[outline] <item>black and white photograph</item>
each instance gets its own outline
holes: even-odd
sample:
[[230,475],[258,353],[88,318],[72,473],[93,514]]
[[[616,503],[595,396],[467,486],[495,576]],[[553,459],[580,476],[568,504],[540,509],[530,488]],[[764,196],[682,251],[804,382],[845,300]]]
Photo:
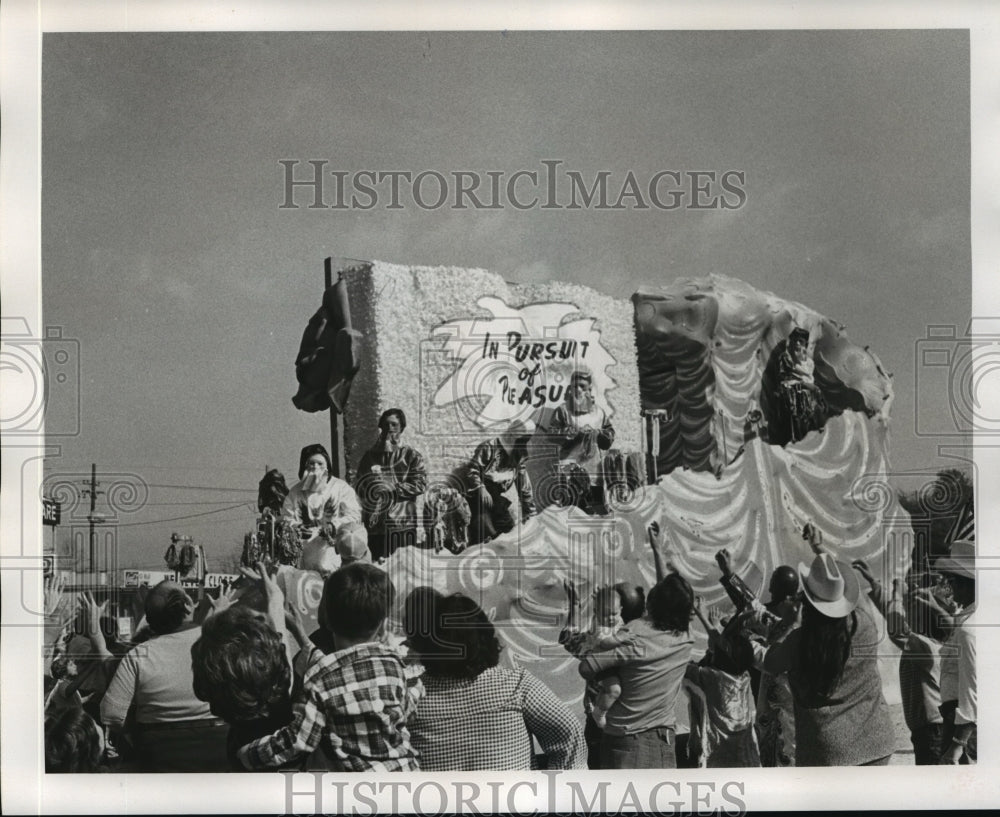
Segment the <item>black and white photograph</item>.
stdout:
[[1000,796],[988,728],[980,761],[977,674],[994,675],[991,551],[1000,409],[995,181],[996,17],[960,3],[954,16],[903,2],[895,15],[807,13],[778,3],[732,13],[652,12],[636,3],[475,17],[444,4],[421,12],[278,4],[24,3],[5,4],[2,253],[3,797],[8,813],[324,813],[642,812],[981,807]]

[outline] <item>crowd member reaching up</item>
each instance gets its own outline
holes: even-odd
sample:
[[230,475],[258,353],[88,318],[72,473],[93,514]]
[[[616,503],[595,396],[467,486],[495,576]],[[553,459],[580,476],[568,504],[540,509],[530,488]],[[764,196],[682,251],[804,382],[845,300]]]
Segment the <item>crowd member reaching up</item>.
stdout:
[[941,643],[946,634],[939,621],[939,616],[923,605],[917,592],[901,593],[902,581],[893,579],[891,597],[887,598],[880,583],[875,578],[866,562],[857,559],[851,564],[868,581],[870,598],[886,619],[890,638],[900,650],[899,678],[904,718],[910,733],[915,765],[937,765],[942,752],[943,719],[940,710]]
[[754,729],[755,710],[749,671],[754,664],[754,652],[749,639],[742,633],[739,624],[721,627],[721,613],[715,608],[710,609],[707,621],[698,599],[694,611],[708,634],[708,650],[702,662],[688,664],[685,677],[700,689],[703,694],[706,708],[703,731],[692,724],[692,735],[699,731],[697,738],[692,738],[692,745],[700,743],[700,750],[706,757],[706,765],[710,768],[756,767],[761,765]]
[[325,582],[320,607],[323,625],[332,635],[334,651],[313,662],[304,675],[302,696],[294,702],[292,720],[288,725],[239,749],[237,758],[247,769],[272,769],[322,750],[330,767],[338,771],[377,772],[419,770],[417,755],[411,744],[407,723],[423,691],[420,680],[421,666],[407,664],[401,652],[386,644],[386,614],[394,606],[395,590],[386,572],[366,562],[354,562],[335,571]]
[[799,575],[795,568],[783,564],[774,570],[769,581],[769,600],[764,606],[777,620],[766,623],[752,637],[755,653],[755,667],[759,672],[759,685],[756,696],[756,726],[761,765],[765,767],[782,767],[795,765],[795,729],[793,696],[786,673],[772,674],[764,670],[763,663],[768,647],[782,641],[798,625],[800,604]]
[[953,600],[957,608],[945,647],[946,659],[943,663],[941,682],[941,709],[944,725],[940,764],[975,764],[977,760],[977,686],[976,663],[976,604],[975,543],[968,541],[960,540],[952,543],[949,555],[935,561],[935,569],[944,575],[951,587]]
[[[592,595],[592,617],[588,629],[581,626],[581,605],[575,585],[570,579],[564,583],[569,603],[569,610],[566,624],[560,635],[560,642],[566,650],[579,659],[592,652],[610,649],[620,645],[618,634],[623,625],[642,617],[645,607],[645,594],[642,587],[621,583],[596,589]],[[588,749],[588,768],[600,769],[600,743],[608,711],[621,694],[620,680],[614,670],[608,670],[587,682],[584,699],[585,721],[585,737]]]
[[895,747],[894,729],[877,666],[878,633],[872,613],[860,603],[860,584],[851,566],[834,558],[822,545],[821,538],[812,525],[806,525],[803,534],[816,554],[810,566],[798,564],[802,590],[801,626],[767,651],[763,669],[772,674],[787,672],[794,700],[797,766],[887,765]]
[[177,583],[166,581],[154,586],[145,599],[145,619],[154,636],[129,651],[121,661],[101,704],[101,719],[114,731],[123,735],[127,714],[134,705],[135,725],[131,736],[139,771],[152,772],[226,771],[226,724],[212,715],[208,704],[197,699],[194,693],[190,654],[192,645],[200,636],[201,628],[194,623],[194,602]]
[[657,574],[657,583],[648,593],[644,615],[621,629],[619,646],[609,650],[589,653],[580,662],[580,673],[588,681],[609,670],[615,670],[620,680],[621,694],[608,711],[601,741],[600,758],[602,768],[624,769],[635,768],[675,768],[677,763],[675,707],[693,643],[689,630],[693,611],[694,594],[688,582],[673,569],[672,563],[659,552],[660,528],[654,523],[647,529]]

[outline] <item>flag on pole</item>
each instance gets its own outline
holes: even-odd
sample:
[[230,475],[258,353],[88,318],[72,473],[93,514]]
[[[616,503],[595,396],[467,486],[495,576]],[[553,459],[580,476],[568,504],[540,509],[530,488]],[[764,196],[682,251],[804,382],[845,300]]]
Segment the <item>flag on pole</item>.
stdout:
[[362,334],[352,328],[346,282],[342,278],[325,290],[322,307],[311,318],[303,335],[295,365],[299,388],[292,400],[297,409],[308,412],[316,412],[330,409],[343,414],[352,379],[360,367]]

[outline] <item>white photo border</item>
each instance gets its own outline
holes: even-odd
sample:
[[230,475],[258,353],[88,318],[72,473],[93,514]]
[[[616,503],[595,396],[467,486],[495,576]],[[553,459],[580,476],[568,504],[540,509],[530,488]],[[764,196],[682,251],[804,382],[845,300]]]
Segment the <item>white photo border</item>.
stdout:
[[[5,315],[25,315],[34,326],[41,326],[40,242],[41,33],[63,31],[438,30],[557,29],[745,29],[950,28],[969,29],[971,51],[973,316],[1000,316],[1000,249],[996,227],[1000,222],[1000,126],[1000,11],[984,2],[930,3],[816,3],[704,2],[659,8],[644,2],[526,3],[469,14],[466,4],[451,2],[369,4],[361,9],[347,3],[142,0],[36,2],[7,0],[0,11],[0,50],[4,123],[0,167],[0,269]],[[40,485],[42,450],[4,442],[2,506],[3,605],[4,627],[0,670],[3,713],[2,768],[3,804],[5,813],[285,813],[288,779],[279,774],[198,776],[140,775],[41,776],[39,630],[15,625],[19,605],[39,610],[41,592],[37,572],[22,568],[41,552],[42,526],[21,528],[21,494]],[[620,805],[630,783],[643,791],[665,781],[678,781],[683,793],[663,789],[658,801],[665,809],[697,810],[709,787],[690,788],[693,782],[715,785],[711,805],[728,811],[753,810],[968,808],[1000,803],[997,739],[990,728],[980,730],[980,765],[957,768],[808,769],[648,772],[562,773],[555,803],[546,798],[553,778],[540,773],[516,777],[498,774],[393,775],[393,782],[441,782],[453,799],[455,781],[477,782],[487,792],[489,781],[505,780],[499,807],[541,811],[571,808],[567,781],[578,781],[591,793],[596,779],[608,780],[607,803]],[[978,443],[976,449],[980,556],[999,557],[1000,505],[985,500],[1000,495],[1000,449]],[[983,572],[980,614],[986,622],[1000,622],[996,573]],[[978,670],[986,690],[998,689],[997,650],[983,649],[978,654]],[[344,800],[347,809],[389,811],[393,805],[391,788],[379,794],[363,790],[374,802]],[[984,723],[1000,723],[997,697],[987,694],[981,702]],[[349,777],[329,775],[324,782],[324,808],[337,806],[335,782]],[[312,811],[309,794],[293,800],[295,811]],[[439,810],[436,789],[426,789],[426,809]],[[294,779],[295,791],[309,790],[311,778],[303,774]],[[720,801],[721,786],[736,781],[741,787]],[[995,388],[988,395],[993,412],[1000,406],[1000,395]],[[992,624],[981,631],[991,647],[996,643]],[[513,782],[526,781],[507,802]],[[398,808],[407,809],[407,795],[400,791]]]

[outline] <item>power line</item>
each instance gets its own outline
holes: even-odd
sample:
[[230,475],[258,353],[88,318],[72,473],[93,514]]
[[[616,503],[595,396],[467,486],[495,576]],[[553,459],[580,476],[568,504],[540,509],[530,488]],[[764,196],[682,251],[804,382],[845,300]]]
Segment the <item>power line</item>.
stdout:
[[181,506],[204,505],[216,505],[225,504],[231,500],[213,500],[215,501],[206,500],[202,501],[189,501],[167,502],[146,502],[143,507],[160,506]]
[[256,493],[257,489],[253,488],[234,488],[228,487],[206,486],[174,485],[147,483],[147,486],[153,488],[193,490],[228,492]]
[[260,466],[232,466],[228,467],[224,466],[176,466],[139,463],[131,463],[121,466],[135,469],[150,470],[198,471],[225,471],[244,472],[252,470],[257,471],[262,470]]
[[247,508],[247,503],[241,502],[222,508],[200,513],[162,519],[141,522],[119,523],[116,527],[130,527],[164,523],[189,519],[210,515],[236,509],[237,508]]

